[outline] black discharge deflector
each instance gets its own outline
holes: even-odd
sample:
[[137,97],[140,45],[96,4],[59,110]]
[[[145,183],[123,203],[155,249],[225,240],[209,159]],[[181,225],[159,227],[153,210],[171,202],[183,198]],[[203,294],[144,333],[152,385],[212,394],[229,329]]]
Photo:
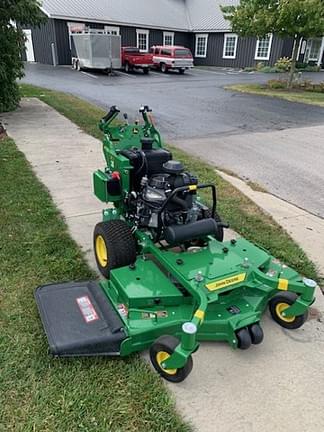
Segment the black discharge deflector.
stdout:
[[84,356],[104,355],[108,356],[119,355],[121,343],[127,337],[121,319],[109,302],[101,288],[97,282],[71,282],[47,285],[39,287],[35,292],[35,297],[43,325],[47,336],[51,354],[61,357]]

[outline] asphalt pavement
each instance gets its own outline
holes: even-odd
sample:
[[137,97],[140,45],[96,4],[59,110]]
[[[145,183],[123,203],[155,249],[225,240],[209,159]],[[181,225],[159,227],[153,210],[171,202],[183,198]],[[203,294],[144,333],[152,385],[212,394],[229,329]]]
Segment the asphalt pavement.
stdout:
[[[102,73],[90,71],[77,72],[68,67],[57,67],[35,64],[27,64],[24,82],[71,93],[107,109],[111,105],[118,105],[123,112],[128,112],[130,119],[136,117],[140,105],[147,104],[152,107],[156,122],[165,139],[213,163],[217,166],[234,172],[261,185],[270,192],[291,203],[324,218],[324,139],[318,126],[324,125],[324,108],[259,96],[242,94],[224,90],[224,86],[239,83],[247,83],[264,82],[273,77],[279,78],[280,74],[246,73],[223,69],[208,70],[195,68],[184,75],[176,73],[163,74],[156,71],[147,76],[141,73],[127,74],[119,71],[113,76],[108,76]],[[324,82],[324,72],[303,74],[305,78]]]

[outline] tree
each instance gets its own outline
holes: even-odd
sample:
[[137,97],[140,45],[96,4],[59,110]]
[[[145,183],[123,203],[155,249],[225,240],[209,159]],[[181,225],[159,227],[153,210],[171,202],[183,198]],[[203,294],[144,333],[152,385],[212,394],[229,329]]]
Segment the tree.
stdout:
[[254,36],[260,38],[264,37],[269,34],[275,34],[281,37],[290,37],[294,41],[293,45],[291,66],[289,76],[287,82],[287,87],[291,88],[297,60],[298,48],[302,40],[324,35],[324,0],[241,0],[239,6],[220,6],[225,18],[231,22],[233,32],[237,33],[242,36]]
[[25,41],[25,37],[21,27],[25,25],[35,26],[40,24],[44,19],[43,15],[39,7],[38,0],[1,0],[0,3],[0,112],[12,110],[16,108],[20,100],[19,89],[16,80],[23,77],[23,63],[21,58],[21,54],[24,48]]

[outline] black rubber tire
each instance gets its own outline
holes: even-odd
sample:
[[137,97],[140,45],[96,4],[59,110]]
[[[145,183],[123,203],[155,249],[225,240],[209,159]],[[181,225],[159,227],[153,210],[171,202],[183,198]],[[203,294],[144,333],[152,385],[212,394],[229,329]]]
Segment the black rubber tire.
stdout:
[[143,68],[143,72],[145,75],[149,74],[150,69],[148,68]]
[[185,366],[177,369],[174,375],[169,374],[161,368],[157,360],[157,354],[162,351],[166,352],[171,355],[180,342],[176,337],[167,335],[163,335],[158,338],[152,345],[150,349],[150,358],[153,366],[158,373],[165,379],[169,381],[174,383],[178,383],[184,380],[190,373],[193,367],[193,363],[192,356],[190,355]]
[[248,349],[251,345],[252,343],[251,336],[248,329],[246,328],[242,328],[236,331],[236,336],[238,340],[238,345],[237,345],[239,349],[244,350]]
[[161,63],[160,68],[162,73],[166,73],[168,72],[168,68],[167,68],[165,63]]
[[[129,227],[124,220],[112,220],[108,222],[101,222],[96,225],[94,230],[93,241],[95,257],[98,268],[101,273],[104,277],[109,278],[109,274],[112,269],[133,264],[136,260],[136,242]],[[109,258],[106,266],[102,266],[99,261],[96,252],[96,240],[98,236],[102,237],[105,243]]]
[[251,325],[250,324],[249,329],[252,344],[256,345],[261,343],[262,342],[264,338],[264,334],[262,329],[259,323],[255,323]]
[[184,68],[180,68],[179,70],[179,74],[184,74],[185,73],[185,69]]
[[131,73],[133,70],[131,66],[127,61],[125,64],[125,72],[127,73]]
[[[220,226],[218,226],[218,228],[217,232],[215,236],[216,240],[223,242],[224,236],[224,228]],[[203,219],[210,218],[212,217],[212,211],[211,209],[207,209],[206,211],[205,209],[203,216],[200,218],[199,216],[199,219]],[[216,222],[221,222],[221,219],[216,210],[215,212],[215,216],[214,218]]]
[[298,297],[299,296],[295,293],[287,291],[288,292],[277,293],[269,302],[269,307],[270,313],[274,321],[278,323],[281,326],[288,329],[297,329],[301,327],[306,321],[308,316],[308,311],[301,315],[295,316],[293,321],[289,322],[283,320],[281,316],[277,312],[276,308],[279,303],[286,303],[291,305],[295,302]]

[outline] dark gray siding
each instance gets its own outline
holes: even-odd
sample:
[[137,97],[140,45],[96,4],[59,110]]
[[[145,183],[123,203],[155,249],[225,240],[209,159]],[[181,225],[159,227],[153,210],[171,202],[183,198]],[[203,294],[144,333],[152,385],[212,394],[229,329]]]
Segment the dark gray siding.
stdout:
[[[223,67],[230,67],[237,68],[253,66],[261,60],[254,60],[256,47],[256,38],[248,37],[243,38],[239,37],[237,45],[236,59],[223,59],[224,33],[210,33],[208,37],[207,54],[206,58],[195,58],[195,64],[200,65],[213,65]],[[261,62],[267,65],[273,65],[280,56],[281,58],[283,40],[275,36],[273,38],[269,61],[263,61]],[[192,49],[194,54],[195,35],[194,36]]]
[[285,39],[284,38],[283,43],[281,57],[291,57],[293,48],[293,39],[289,38]]
[[68,29],[67,22],[62,20],[55,20],[55,26],[56,46],[57,58],[58,64],[71,64],[71,53],[69,39],[69,34]]
[[136,29],[131,27],[120,27],[121,42],[122,46],[136,46],[137,41],[136,37]]
[[183,46],[189,48],[191,48],[191,40],[192,38],[190,33],[182,32],[175,32],[174,39],[174,44],[177,45]]
[[53,64],[51,44],[55,42],[55,37],[54,24],[53,20],[49,19],[45,23],[38,27],[32,27],[32,37],[35,61],[46,64]]

